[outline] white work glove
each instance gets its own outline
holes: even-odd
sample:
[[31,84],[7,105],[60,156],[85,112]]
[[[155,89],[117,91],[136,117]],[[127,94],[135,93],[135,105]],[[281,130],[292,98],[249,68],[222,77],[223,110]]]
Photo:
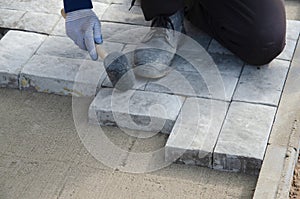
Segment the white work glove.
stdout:
[[90,55],[93,60],[97,60],[98,59],[98,55],[96,51],[95,43],[100,44],[103,42],[101,31],[101,25],[99,20],[95,13],[90,9],[81,9],[83,10],[79,10],[67,13],[66,18],[66,33],[74,42],[77,45],[82,49],[88,51]]

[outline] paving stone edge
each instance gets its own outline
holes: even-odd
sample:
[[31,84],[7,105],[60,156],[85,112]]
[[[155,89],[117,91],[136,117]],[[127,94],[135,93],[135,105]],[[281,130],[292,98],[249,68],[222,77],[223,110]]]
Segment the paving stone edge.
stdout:
[[[256,199],[284,199],[289,198],[289,194],[292,184],[294,169],[299,155],[300,139],[300,117],[299,108],[299,104],[296,99],[300,99],[300,92],[298,88],[296,91],[295,85],[300,85],[300,78],[296,78],[294,75],[300,71],[300,42],[298,42],[290,70],[288,74],[285,87],[283,91],[282,96],[284,103],[280,103],[279,105],[277,114],[280,113],[281,115],[275,115],[280,118],[279,120],[275,120],[274,127],[271,132],[270,139],[271,143],[267,146],[267,150],[264,159],[253,198]],[[282,134],[288,134],[288,140],[282,139]],[[287,114],[288,120],[282,116],[285,111],[289,110]],[[295,107],[291,112],[291,107]],[[284,122],[280,121],[280,119],[284,120]]]

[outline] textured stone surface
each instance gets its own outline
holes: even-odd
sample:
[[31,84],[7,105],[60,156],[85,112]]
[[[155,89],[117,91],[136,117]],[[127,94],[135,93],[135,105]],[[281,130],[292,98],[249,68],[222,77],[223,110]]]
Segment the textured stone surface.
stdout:
[[[37,53],[37,54],[46,55],[56,56],[69,58],[78,59],[91,59],[88,54],[87,51],[82,50],[70,39],[65,37],[49,36],[40,48]],[[121,51],[123,47],[123,44],[115,43],[106,41],[101,45],[103,49],[104,49],[109,53],[115,51]],[[99,60],[101,59],[100,57]]]
[[297,129],[299,128],[300,108],[299,104],[300,94],[299,90],[300,80],[300,44],[298,43],[293,62],[292,62],[285,85],[285,87],[281,97],[280,102],[276,116],[276,118],[272,129],[272,133],[270,136],[269,143],[278,145],[283,146],[289,146],[297,149],[299,144],[299,134]]
[[52,32],[53,29],[61,17],[61,16],[53,14],[40,13],[34,12],[26,12],[25,14],[20,20],[15,27],[11,27],[11,28],[15,28],[32,31],[37,32],[45,33],[49,33]]
[[233,99],[238,101],[242,101],[259,103],[272,105],[277,106],[280,98],[286,77],[290,62],[281,60],[273,60],[270,64],[262,66],[258,68],[256,66],[246,65],[243,71],[239,81],[238,86],[234,95]]
[[117,23],[106,22],[102,22],[102,32],[104,40],[106,40],[116,42],[127,43],[132,44],[136,44],[140,43],[143,38],[149,30],[149,28],[150,27],[127,24]]
[[276,58],[290,61],[292,60],[295,49],[297,42],[297,40],[287,39],[286,41],[286,45],[283,51],[283,52]]
[[11,10],[4,9],[0,9],[0,27],[7,28],[12,28],[17,27],[17,25],[22,17],[25,13],[25,11]]
[[[178,71],[174,70],[167,76],[163,78],[156,81],[150,81],[146,86],[146,91],[158,92],[163,93],[175,94],[192,97],[202,97],[223,100],[230,101],[232,97],[235,88],[238,81],[238,77],[232,77],[227,75],[219,76],[220,80],[219,85],[213,85],[205,81],[203,74],[196,73],[190,72],[186,72]],[[217,87],[221,91],[215,94],[211,88],[216,88]],[[212,79],[216,77],[216,74],[209,77],[205,75],[205,78],[210,78]]]
[[46,36],[38,34],[18,31],[9,31],[2,39],[0,42],[0,87],[9,87],[18,88],[18,76],[23,66],[31,57],[44,40],[45,40]]
[[63,8],[63,2],[59,0],[44,1],[42,4],[39,0],[33,0],[19,1],[3,0],[3,3],[4,5],[0,7],[10,10],[18,10],[30,12],[39,12],[40,14],[44,13],[51,14],[58,14],[60,13],[60,9]]
[[66,36],[65,26],[65,22],[64,18],[60,18],[60,19],[54,27],[52,32],[50,33],[51,35],[64,36],[66,37],[67,35]]
[[63,95],[88,96],[92,96],[95,95],[96,89],[99,83],[99,81],[103,81],[103,79],[106,75],[104,71],[103,63],[86,60],[79,60],[59,57],[40,55],[36,55],[23,67],[20,77],[20,85],[22,89],[32,89],[40,92],[53,93]]
[[300,21],[291,20],[287,20],[287,30],[286,35],[287,39],[297,40],[299,38],[300,30]]
[[181,110],[180,114],[170,135],[166,145],[166,158],[173,161],[177,160],[186,164],[198,165],[208,167],[212,167],[212,156],[214,147],[216,143],[227,111],[228,103],[225,102],[198,98],[187,98]]
[[117,125],[124,128],[154,132],[170,133],[172,129],[184,100],[184,98],[179,96],[148,92],[130,90],[125,92],[121,92],[108,88],[101,89],[92,103],[89,110],[89,119],[91,123],[103,125]]
[[[195,97],[203,97],[230,101],[238,81],[239,76],[242,70],[243,62],[233,56],[227,55],[222,55],[220,56],[207,54],[207,56],[199,55],[198,52],[186,51],[181,53],[184,59],[177,55],[173,61],[172,66],[177,70],[175,70],[167,76],[156,81],[151,81],[146,85],[146,90],[158,92],[171,93]],[[214,89],[219,90],[216,93]],[[178,82],[175,85],[174,82]]]
[[141,8],[137,6],[133,6],[131,10],[129,12],[129,7],[125,5],[111,4],[109,7],[105,12],[102,18],[102,20],[112,22],[119,22],[131,24],[140,25],[149,25],[150,23],[151,22],[146,22],[142,13],[142,12]]
[[214,153],[213,169],[241,172],[257,175],[259,173],[267,144],[276,109],[275,107],[239,102],[232,102],[231,104],[219,137]]

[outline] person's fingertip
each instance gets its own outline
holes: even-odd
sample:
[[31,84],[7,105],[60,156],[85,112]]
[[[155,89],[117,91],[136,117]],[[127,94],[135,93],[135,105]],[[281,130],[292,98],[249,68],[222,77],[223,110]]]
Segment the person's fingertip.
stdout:
[[101,37],[95,38],[95,42],[98,44],[102,44],[103,43],[103,39],[101,34]]

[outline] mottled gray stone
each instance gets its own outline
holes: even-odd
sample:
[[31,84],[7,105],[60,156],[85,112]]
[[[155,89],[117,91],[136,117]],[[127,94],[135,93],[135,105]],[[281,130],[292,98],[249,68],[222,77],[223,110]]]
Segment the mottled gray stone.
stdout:
[[295,49],[297,42],[296,40],[287,39],[286,41],[286,45],[283,51],[283,52],[276,58],[290,61],[292,60]]
[[61,17],[57,14],[52,14],[33,12],[28,12],[17,10],[9,10],[1,9],[0,12],[0,26],[2,27],[14,29],[19,29],[32,31],[37,32],[46,33],[50,33],[60,18]]
[[44,33],[50,33],[54,30],[53,29],[61,17],[60,15],[52,14],[41,13],[33,12],[26,12],[25,14],[20,20],[17,24],[15,28],[32,31]]
[[10,10],[4,9],[0,9],[0,27],[7,28],[16,28],[20,20],[25,13],[25,11]]
[[213,53],[224,54],[233,55],[233,53],[226,48],[221,45],[220,43],[213,39],[210,44],[208,48],[208,52]]
[[[56,0],[46,1],[42,3],[38,0],[34,0],[18,1],[12,1],[2,0],[4,5],[1,5],[1,8],[12,10],[16,10],[32,12],[49,13],[54,14],[58,14],[60,13],[60,9],[63,8],[63,2],[59,0]],[[7,3],[4,2],[9,2]]]
[[73,41],[67,37],[66,37],[49,36],[42,45],[37,52],[38,55],[48,55],[62,57],[70,58],[83,59],[88,58],[88,54],[86,50],[82,50],[76,45],[75,45]]
[[56,25],[54,26],[53,31],[49,34],[52,35],[61,36],[65,36],[66,38],[67,34],[66,36],[65,24],[65,20],[64,18],[60,18],[60,19]]
[[116,125],[120,127],[135,130],[140,130],[148,132],[155,132],[170,133],[176,120],[184,100],[184,98],[179,96],[157,93],[131,90],[124,92],[120,92],[116,90],[108,88],[101,89],[92,103],[89,110],[89,119],[90,123],[104,125]]
[[[49,36],[40,48],[37,53],[38,54],[45,55],[49,55],[62,57],[80,59],[91,59],[87,52],[88,51],[81,50],[77,45],[76,46],[72,40],[66,37]],[[101,46],[109,53],[115,51],[121,51],[124,45],[119,43],[109,42],[105,41]]]
[[214,151],[214,160],[213,167],[214,169],[238,172],[257,175],[261,167],[271,129],[277,108],[268,106],[262,105],[239,102],[232,102],[227,115]]
[[[114,36],[117,35],[124,33],[126,31],[133,29],[135,29],[143,27],[143,26],[134,25],[128,24],[117,23],[111,22],[103,22],[101,23],[102,27],[102,34],[104,39],[110,39],[110,38],[114,39]],[[129,34],[128,36],[130,36]]]
[[109,5],[110,4],[106,3],[93,2],[93,10],[99,18],[100,19],[101,19],[103,15],[109,6]]
[[227,111],[228,105],[226,102],[197,98],[187,98],[181,110],[180,114],[170,135],[166,145],[166,159],[174,161],[182,162],[186,164],[198,165],[208,167],[212,167],[212,156],[214,147],[216,143]]
[[0,42],[0,87],[9,87],[18,88],[18,76],[24,64],[29,60],[40,45],[45,40],[46,36],[34,33],[23,32],[19,31],[9,31],[2,39]]
[[102,22],[102,32],[104,40],[108,40],[109,41],[133,44],[137,44],[141,42],[143,38],[147,33],[149,31],[149,27],[135,25],[116,23],[106,22]]
[[99,82],[103,80],[106,74],[104,71],[103,63],[86,60],[72,59],[59,57],[40,55],[35,55],[24,67],[21,72],[20,79],[20,83],[21,89],[27,90],[30,89],[40,92],[53,93],[63,95],[86,96],[94,96]]
[[287,20],[287,30],[286,35],[287,39],[297,40],[299,38],[300,30],[300,21],[291,20]]
[[[147,85],[145,90],[149,91],[176,94],[193,97],[201,97],[217,99],[223,100],[230,101],[233,95],[236,86],[238,81],[238,72],[227,73],[224,69],[224,73],[220,73],[220,70],[215,66],[210,66],[208,65],[196,70],[193,66],[185,62],[185,65],[172,63],[175,68],[182,67],[182,69],[190,71],[188,72],[176,70],[173,71],[165,77],[158,80],[153,81],[149,81]],[[240,66],[236,71],[240,71],[242,66]],[[231,75],[235,73],[237,75]],[[194,69],[196,71],[191,71]],[[205,62],[201,62],[202,64]],[[218,92],[214,91],[218,90]],[[226,67],[223,68],[226,69]]]
[[270,105],[277,106],[280,98],[286,77],[288,69],[289,69],[290,62],[281,60],[274,59],[270,64],[262,66],[258,68],[255,66],[250,65],[246,65],[243,71],[233,98],[233,100],[251,102],[266,104]]
[[109,7],[105,12],[102,18],[103,21],[116,22],[120,22],[129,24],[140,25],[149,25],[150,23],[151,22],[146,22],[142,13],[142,11],[140,7],[138,6],[133,6],[131,10],[129,12],[129,7],[125,5],[113,4],[109,6]]

